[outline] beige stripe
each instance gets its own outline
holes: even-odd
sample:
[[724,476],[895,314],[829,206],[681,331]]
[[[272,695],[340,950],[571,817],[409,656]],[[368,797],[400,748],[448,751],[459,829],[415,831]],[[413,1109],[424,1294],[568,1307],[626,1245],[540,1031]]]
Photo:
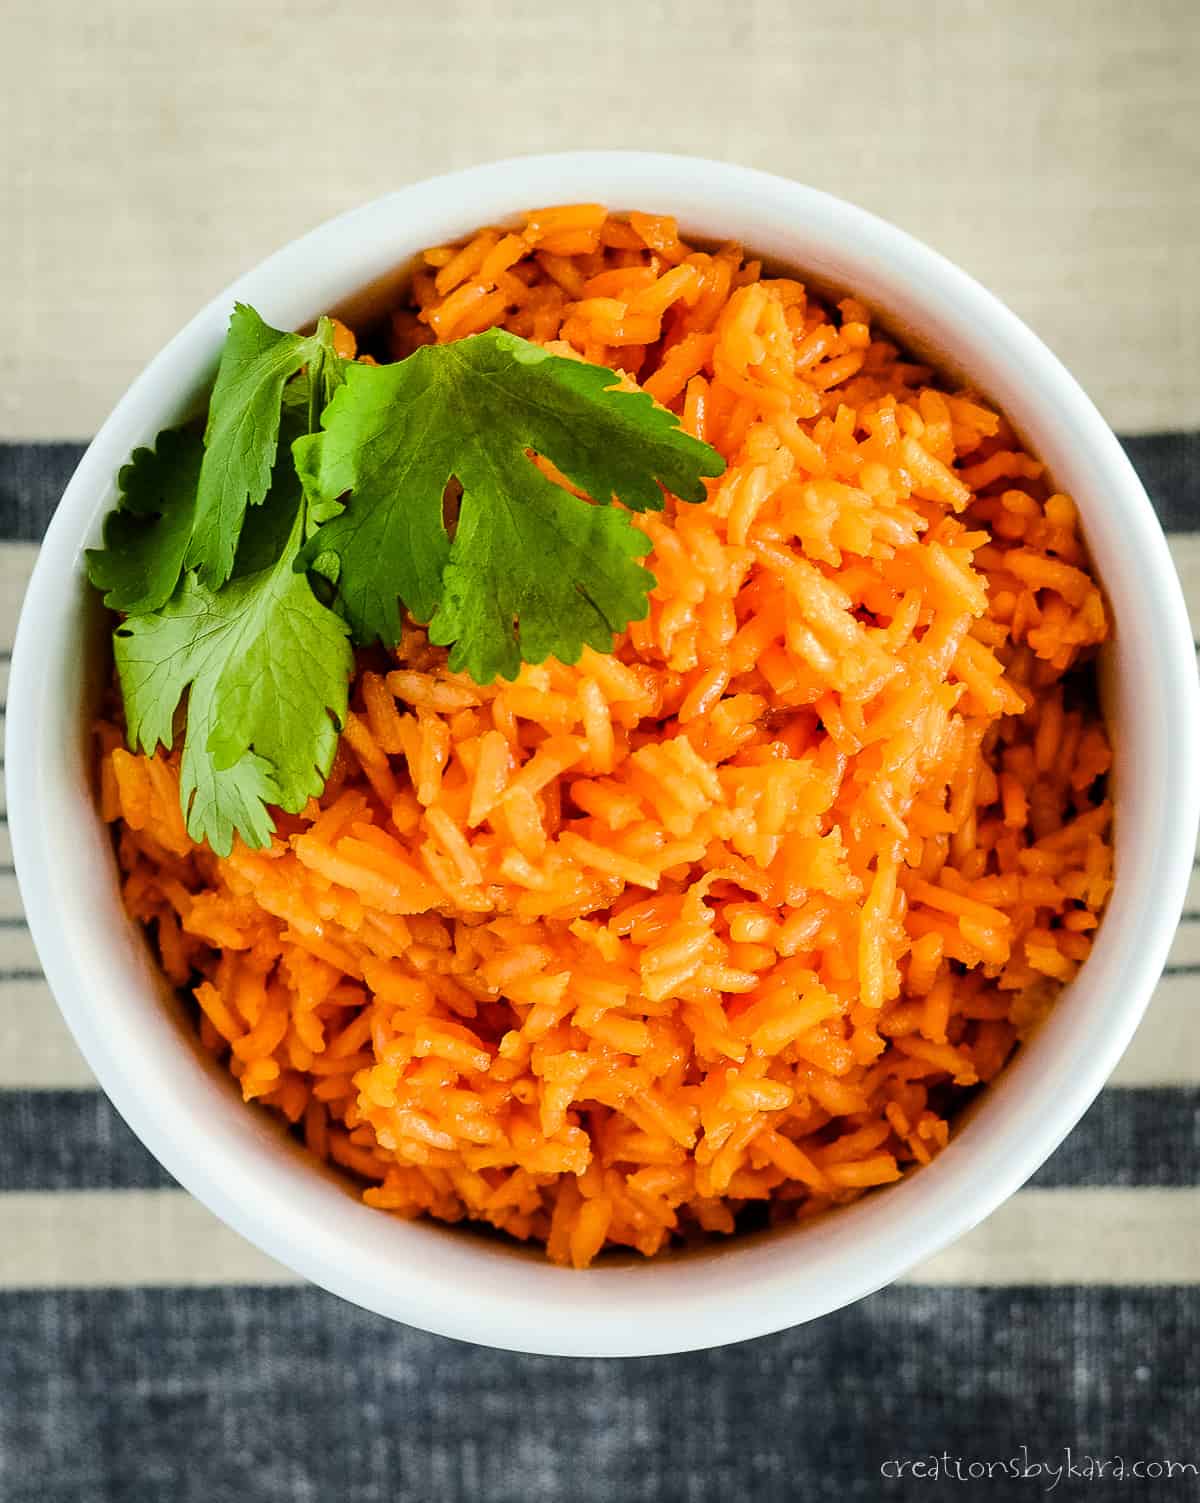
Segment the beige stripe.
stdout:
[[196,1200],[181,1191],[80,1191],[63,1193],[17,1192],[0,1196],[0,1287],[37,1288],[166,1285],[290,1283],[298,1279],[222,1224]]
[[[249,21],[243,0],[175,7],[163,26],[161,0],[126,0],[116,8],[56,0],[7,7],[0,126],[0,302],[10,318],[0,433],[15,438],[90,434],[138,369],[221,285],[318,220],[428,174],[514,153],[633,144],[715,156],[794,176],[858,201],[926,239],[998,291],[1066,358],[1115,424],[1134,430],[1190,425],[1200,419],[1196,332],[1200,327],[1200,201],[1195,192],[1193,143],[1200,134],[1200,29],[1187,2],[1143,5],[1111,0],[1065,6],[1034,0],[915,7],[860,0],[829,6],[711,0],[611,0],[581,46],[579,7],[488,5],[452,0],[426,7],[360,0],[348,25],[344,8],[259,0]],[[347,107],[320,110],[312,127],[292,121],[277,83],[286,59],[287,101],[345,92]],[[653,132],[645,131],[635,101],[654,100]]]
[[1166,976],[1161,980],[1140,1027],[1110,1079],[1110,1084],[1131,1087],[1187,1086],[1200,1084],[1200,1030],[1197,1026],[1197,1001],[1200,996],[1200,976]]
[[0,1089],[56,1089],[95,1086],[95,1080],[67,1028],[45,982],[23,980],[0,983]]
[[40,971],[40,963],[28,930],[23,923],[19,926],[0,926],[0,975],[15,972]]
[[[0,1088],[68,1088],[93,1084],[93,1078],[70,1036],[43,982],[0,982]],[[1195,1006],[1200,993],[1200,976],[1165,977],[1135,1038],[1111,1080],[1121,1086],[1195,1085],[1200,1082],[1200,1030],[1195,1025]],[[0,544],[0,646],[11,647],[15,602],[23,592],[36,550],[30,545]],[[1174,535],[1171,540],[1173,553],[1187,585],[1200,633],[1200,536]],[[0,929],[0,969],[37,969],[37,959],[25,929]],[[1172,950],[1172,964],[1200,963],[1200,921],[1184,924]],[[21,912],[14,877],[0,873],[0,917],[14,917]],[[0,825],[0,866],[11,864],[11,847],[7,825]],[[1194,871],[1187,903],[1190,910],[1200,912],[1200,871]]]
[[35,544],[7,541],[0,544],[0,648],[11,652],[21,604],[37,552]]
[[[80,1191],[51,1193],[21,1192],[0,1195],[0,1287],[30,1288],[295,1283],[297,1277],[248,1244],[182,1191]],[[903,1283],[968,1285],[1189,1284],[1200,1282],[1200,1191],[1194,1190],[1023,1190],[957,1244],[916,1268]]]
[[13,919],[23,916],[23,910],[19,891],[16,882],[15,873],[0,873],[0,919]]
[[[94,1077],[77,1049],[44,981],[0,982],[0,1089],[49,1089],[94,1086]],[[1196,1024],[1196,1005],[1200,982],[1196,976],[1165,977],[1160,983],[1142,1024],[1111,1078],[1110,1084],[1131,1087],[1200,1085],[1200,1031]]]
[[[20,606],[37,553],[36,545],[9,541],[0,543],[0,650],[11,653]],[[1172,555],[1183,584],[1192,616],[1194,635],[1200,641],[1200,533],[1173,533],[1168,538]],[[0,700],[6,701],[10,668],[8,663],[0,663]]]
[[1200,1284],[1200,1191],[1192,1189],[1028,1189],[1017,1194],[970,1234],[914,1271],[905,1282],[978,1285],[1035,1284]]
[[[1200,923],[1193,920],[1185,920],[1180,926],[1176,934],[1169,957],[1168,970],[1173,967],[1200,965]],[[1200,977],[1193,977],[1193,985],[1200,987]]]
[[[35,544],[6,541],[0,543],[0,650],[11,653],[20,606],[37,553]],[[1168,538],[1173,559],[1182,581],[1192,617],[1194,637],[1200,641],[1200,531],[1193,533],[1173,533]],[[7,701],[9,665],[4,663],[0,665],[0,699]]]

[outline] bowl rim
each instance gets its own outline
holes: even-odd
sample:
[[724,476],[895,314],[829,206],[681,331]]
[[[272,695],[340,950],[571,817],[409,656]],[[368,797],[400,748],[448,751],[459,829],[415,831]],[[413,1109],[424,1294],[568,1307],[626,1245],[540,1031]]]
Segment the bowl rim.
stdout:
[[[97,1080],[134,1131],[181,1184],[252,1243],[313,1282],[368,1309],[437,1333],[516,1350],[558,1355],[650,1355],[704,1348],[765,1334],[831,1312],[890,1282],[973,1227],[1035,1172],[1092,1102],[1133,1035],[1166,959],[1189,880],[1200,808],[1200,698],[1186,607],[1160,525],[1123,449],[1082,389],[1016,315],[964,272],[907,233],[838,198],[780,177],[704,158],[602,150],[509,158],[414,183],[325,223],[270,256],[211,301],[142,371],[89,445],[48,528],[20,614],[11,664],[6,750],[13,858],[35,946],[58,1004]],[[160,1076],[180,1040],[134,1012],[121,987],[155,988],[147,959],[94,922],[100,897],[61,875],[66,837],[49,811],[68,789],[54,755],[54,677],[73,648],[62,607],[65,578],[78,581],[81,549],[110,503],[113,474],[136,444],[150,442],[168,406],[186,406],[210,377],[232,301],[243,298],[289,328],[345,297],[402,256],[390,247],[406,238],[413,250],[532,204],[594,199],[728,224],[760,251],[776,226],[832,250],[805,258],[805,271],[853,286],[836,268],[852,263],[861,282],[885,282],[929,313],[915,327],[951,355],[986,340],[988,360],[1054,402],[1054,422],[1084,442],[1102,499],[1082,516],[1119,529],[1144,581],[1144,634],[1161,654],[1146,691],[1154,728],[1134,731],[1150,743],[1153,827],[1136,831],[1139,870],[1156,874],[1155,892],[1127,894],[1119,934],[1102,924],[1096,952],[1046,1025],[1061,1049],[1081,1029],[1093,1044],[1064,1080],[1034,1067],[1028,1049],[1005,1072],[1021,1076],[1026,1105],[987,1102],[987,1133],[958,1133],[934,1165],[806,1230],[803,1258],[771,1255],[778,1242],[730,1244],[685,1262],[574,1272],[467,1248],[467,1239],[401,1223],[321,1196],[313,1170],[284,1163],[273,1134],[228,1123],[212,1082]]]

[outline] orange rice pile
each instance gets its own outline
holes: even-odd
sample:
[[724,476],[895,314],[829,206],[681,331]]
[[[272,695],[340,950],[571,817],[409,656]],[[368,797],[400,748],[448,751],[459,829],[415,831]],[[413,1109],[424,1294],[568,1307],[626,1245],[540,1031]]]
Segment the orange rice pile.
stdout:
[[871,328],[869,310],[850,297],[828,307],[730,245],[713,253],[690,249],[670,219],[581,205],[531,213],[522,231],[484,230],[464,245],[431,249],[392,328],[391,355],[495,325],[625,371],[728,459],[705,504],[641,516],[658,582],[648,619],[632,625],[611,655],[524,668],[517,682],[480,687],[447,667],[416,626],[395,653],[361,653],[349,719],[325,794],[299,817],[280,816],[273,848],[218,859],[185,836],[174,758],[130,756],[117,725],[101,726],[103,816],[115,822],[128,909],[153,930],[167,975],[195,994],[202,1043],[225,1060],[244,1092],[296,1124],[313,1153],[351,1171],[367,1204],[401,1214],[484,1221],[580,1267],[610,1244],[654,1254],[674,1240],[729,1231],[755,1201],[777,1218],[818,1212],[929,1161],[947,1142],[953,1109],[999,1069],[1085,959],[1111,884],[1109,747],[1082,664],[1107,632],[1069,498],[1053,492],[1004,419],[971,394],[951,394]]

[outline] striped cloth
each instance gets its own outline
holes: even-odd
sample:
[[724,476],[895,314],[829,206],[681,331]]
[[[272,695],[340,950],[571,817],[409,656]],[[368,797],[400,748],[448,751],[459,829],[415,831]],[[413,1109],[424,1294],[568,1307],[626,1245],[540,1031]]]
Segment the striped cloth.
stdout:
[[[973,1233],[892,1288],[808,1328],[691,1357],[625,1363],[543,1360],[479,1350],[391,1325],[307,1286],[238,1237],[175,1185],[95,1088],[42,980],[15,886],[5,820],[0,858],[0,1499],[150,1499],[186,1453],[218,1497],[239,1497],[236,1479],[263,1465],[266,1499],[615,1499],[740,1498],[748,1455],[761,1470],[759,1498],[789,1498],[794,1467],[814,1468],[830,1490],[812,1496],[875,1499],[881,1463],[931,1451],[999,1459],[1021,1443],[1054,1459],[1062,1446],[1200,1458],[1195,1436],[1196,1351],[1200,1348],[1200,1050],[1194,1016],[1200,993],[1200,870],[1168,968],[1145,1021],[1107,1090],[1036,1178]],[[0,645],[6,678],[15,616],[40,531],[80,446],[0,445]],[[1129,442],[1164,515],[1181,522],[1181,493],[1158,492],[1156,477],[1198,473],[1200,441],[1181,435]],[[1197,533],[1172,532],[1171,545],[1200,625],[1200,509],[1191,496]],[[840,1437],[847,1412],[873,1421],[869,1447],[850,1455]],[[754,1417],[758,1405],[791,1418],[764,1440]],[[398,1426],[379,1450],[360,1442],[365,1424]],[[403,1467],[403,1492],[382,1479],[386,1466]],[[198,1455],[197,1425],[219,1449]]]
[[[144,360],[234,274],[322,218],[429,173],[520,151],[636,145],[735,159],[838,191],[921,235],[994,288],[1067,360],[1125,440],[1163,518],[1200,629],[1200,211],[1195,185],[1200,34],[1193,0],[938,0],[918,8],[880,0],[628,0],[397,5],[394,0],[255,0],[163,7],[158,0],[7,0],[0,8],[0,298],[8,333],[0,395],[0,701],[17,610],[38,541],[81,448]],[[395,1326],[295,1281],[173,1185],[99,1094],[45,990],[16,891],[6,817],[0,814],[0,1503],[786,1503],[938,1497],[937,1473],[992,1462],[990,1480],[958,1482],[958,1497],[1003,1501],[1036,1497],[1069,1461],[1106,1461],[1104,1480],[1057,1480],[1055,1498],[1200,1497],[1200,1480],[1139,1484],[1112,1464],[1200,1461],[1200,877],[1149,1015],[1105,1093],[1033,1182],[969,1236],[895,1286],[819,1322],[778,1336],[690,1356],[625,1362],[538,1359],[477,1349]]]

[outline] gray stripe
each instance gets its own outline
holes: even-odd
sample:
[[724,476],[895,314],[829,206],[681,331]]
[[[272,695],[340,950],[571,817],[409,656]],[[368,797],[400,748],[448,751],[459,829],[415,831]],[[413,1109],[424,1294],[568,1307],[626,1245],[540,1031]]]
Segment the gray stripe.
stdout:
[[98,1090],[0,1090],[0,1192],[37,1190],[120,1189],[153,1189],[174,1186],[174,1180],[132,1133],[106,1097]]
[[1200,1185],[1200,1087],[1118,1088],[1104,1090],[1073,1132],[1029,1183],[1046,1189],[1073,1186],[1174,1187]]
[[[38,542],[86,446],[78,441],[38,442],[0,442],[0,539]],[[1200,431],[1178,431],[1122,437],[1122,442],[1141,477],[1165,528],[1172,531],[1200,530]]]
[[58,502],[87,445],[79,442],[66,441],[49,443],[0,442],[0,536],[6,540],[39,541]]
[[[774,1337],[677,1358],[609,1362],[516,1356],[436,1338],[384,1321],[311,1288],[0,1294],[0,1493],[8,1503],[294,1503],[562,1503],[798,1503],[878,1503],[884,1498],[922,1503],[944,1495],[1022,1503],[1046,1495],[1047,1481],[999,1475],[979,1486],[881,1480],[883,1463],[932,1456],[1001,1462],[1021,1453],[1059,1465],[1068,1444],[1075,1455],[1199,1461],[1193,1400],[1200,1374],[1200,1290],[887,1290],[823,1320]],[[1054,1495],[1113,1503],[1144,1496],[1192,1497],[1196,1481],[1143,1490],[1127,1478],[1059,1488]]]
[[[155,1189],[173,1186],[174,1181],[134,1136],[102,1093],[95,1090],[0,1090],[0,1191],[65,1191],[107,1189]],[[1200,1185],[1200,1087],[1108,1089],[1097,1100],[1077,1128],[1029,1183],[1040,1188],[1180,1188]]]
[[1147,491],[1165,529],[1169,531],[1190,531],[1200,528],[1200,432],[1193,431],[1122,437],[1122,442]]

